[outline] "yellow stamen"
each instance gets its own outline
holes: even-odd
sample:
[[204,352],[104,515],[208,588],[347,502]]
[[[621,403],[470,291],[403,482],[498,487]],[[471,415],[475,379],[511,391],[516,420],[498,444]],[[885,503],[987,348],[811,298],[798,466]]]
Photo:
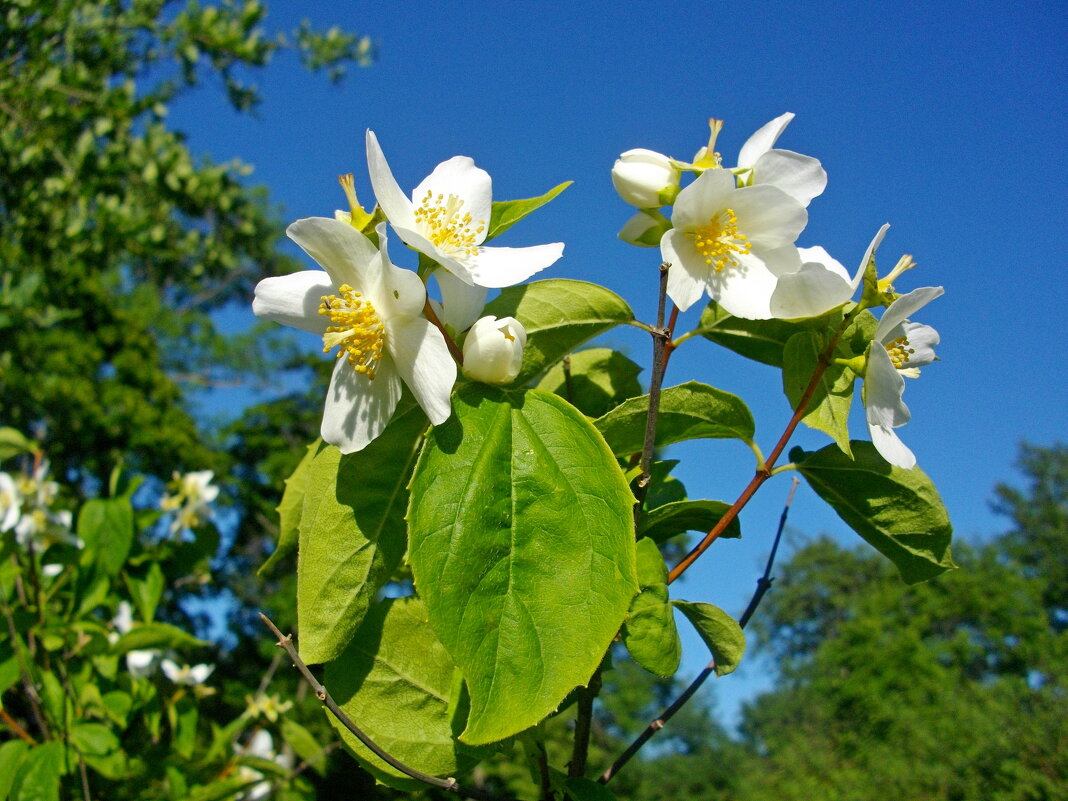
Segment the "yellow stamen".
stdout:
[[471,214],[463,210],[464,200],[454,195],[445,196],[440,193],[435,196],[428,190],[420,205],[414,212],[416,221],[422,224],[427,238],[436,246],[444,251],[470,256],[476,255],[481,237],[486,225],[485,220],[474,220]]
[[737,265],[736,255],[751,253],[751,247],[747,237],[739,231],[737,217],[734,211],[728,208],[711,218],[708,224],[696,227],[692,231],[685,231],[685,236],[691,239],[697,252],[704,257],[705,263],[712,267],[718,273],[730,266]]
[[910,343],[906,336],[900,336],[885,345],[886,349],[894,368],[900,370],[906,367],[912,354],[915,354],[915,349],[908,347]]
[[712,118],[709,119],[710,135],[708,144],[700,149],[694,157],[694,165],[702,169],[716,169],[722,167],[722,159],[720,154],[715,151],[715,144],[719,134],[723,127],[725,121]]
[[894,293],[893,282],[902,274],[906,271],[915,267],[916,263],[912,261],[911,255],[906,254],[901,257],[890,273],[883,278],[878,280],[878,288],[880,292],[887,293]]
[[375,376],[385,342],[385,329],[373,305],[345,283],[338,288],[339,295],[322,296],[318,314],[329,316],[331,322],[323,336],[324,354],[336,346],[340,347],[336,357],[347,356],[349,362],[357,372],[365,374],[372,380]]

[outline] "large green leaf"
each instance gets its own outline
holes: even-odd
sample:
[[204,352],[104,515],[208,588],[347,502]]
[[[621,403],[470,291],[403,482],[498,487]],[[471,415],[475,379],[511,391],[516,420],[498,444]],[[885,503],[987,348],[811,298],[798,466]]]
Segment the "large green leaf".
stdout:
[[688,618],[712,653],[715,663],[715,671],[718,676],[729,674],[736,669],[745,651],[745,640],[744,633],[738,623],[720,608],[710,604],[676,601],[672,603]]
[[418,591],[426,602],[430,622],[466,680],[471,694],[471,713],[462,739],[473,744],[493,742],[530,727],[557,708],[571,688],[587,683],[619,628],[637,590],[631,494],[614,457],[587,418],[559,397],[542,391],[510,392],[482,385],[461,388],[454,400],[454,417],[429,435],[411,484],[410,557]]
[[12,739],[0,745],[0,801],[7,801],[9,793],[17,775],[19,766],[28,748],[27,744],[24,740]]
[[636,542],[637,569],[640,592],[633,600],[622,630],[622,640],[632,658],[645,669],[659,676],[671,676],[678,669],[682,652],[671,605],[668,596],[668,569],[658,548],[653,540],[643,537]]
[[297,602],[300,656],[308,663],[330,662],[344,649],[377,593],[399,564],[405,549],[404,510],[407,504],[406,487],[427,420],[419,407],[406,395],[386,430],[363,450],[344,456],[333,445],[320,450],[309,467],[299,531]]
[[944,504],[930,479],[918,468],[906,470],[889,465],[868,441],[852,441],[853,460],[846,456],[836,447],[829,446],[810,454],[796,447],[789,456],[816,493],[832,507],[851,528],[894,563],[907,583],[924,581],[955,567],[950,552],[952,528]]
[[[405,764],[431,775],[454,776],[472,763],[472,750],[454,739],[464,720],[453,721],[452,707],[459,705],[462,683],[454,682],[454,663],[428,623],[425,604],[415,597],[383,601],[373,606],[345,651],[325,668],[325,682],[336,702],[376,744]],[[359,763],[379,780],[399,789],[423,787],[377,757],[332,716],[330,721]]]
[[[853,396],[856,373],[849,367],[839,364],[831,364],[824,370],[807,404],[807,410],[801,420],[808,426],[828,434],[845,454],[851,455],[848,426],[848,418]],[[792,407],[796,410],[821,360],[821,356],[825,346],[819,334],[809,331],[795,333],[787,342],[784,351],[783,384],[785,393]]]
[[[695,438],[736,438],[751,442],[755,429],[754,421],[746,404],[737,396],[695,381],[691,381],[681,385],[664,389],[661,394],[655,441],[657,447]],[[644,441],[649,395],[644,395],[626,401],[593,422],[615,454],[623,456],[641,451]]]
[[784,364],[784,348],[791,336],[802,331],[822,331],[841,317],[839,311],[826,316],[795,321],[773,319],[763,320],[750,320],[732,316],[722,309],[715,301],[711,301],[702,314],[697,330],[702,336],[747,358],[781,368]]
[[563,397],[587,416],[599,417],[628,398],[640,394],[641,387],[637,377],[642,368],[620,352],[605,348],[591,348],[571,354],[552,367],[537,384],[536,388],[552,392]]
[[572,181],[566,181],[551,189],[541,196],[532,198],[493,202],[486,240],[490,240],[509,228],[521,219],[552,200],[572,184]]
[[[638,528],[638,536],[649,538],[659,543],[679,534],[690,531],[709,532],[730,508],[725,502],[711,500],[690,500],[670,503],[643,512]],[[737,517],[725,528],[720,537],[741,537],[740,524]]]
[[127,497],[108,499],[91,499],[83,505],[77,519],[77,533],[84,543],[81,560],[83,565],[94,561],[99,570],[110,576],[116,575],[122,567],[130,550],[134,537],[133,510]]
[[323,444],[320,438],[307,447],[306,452],[289,478],[285,480],[285,489],[277,510],[279,515],[279,535],[275,550],[259,569],[258,574],[263,575],[284,558],[297,550],[299,542],[299,525],[302,512],[308,475],[311,464]]
[[515,383],[524,383],[569,352],[588,340],[616,326],[634,320],[633,312],[624,300],[609,290],[596,284],[566,279],[548,279],[503,289],[499,296],[487,304],[483,314],[500,317],[513,316],[523,324],[528,337],[520,373]]
[[30,748],[21,760],[11,795],[19,801],[58,801],[60,777],[63,769],[64,744],[58,740],[53,740]]

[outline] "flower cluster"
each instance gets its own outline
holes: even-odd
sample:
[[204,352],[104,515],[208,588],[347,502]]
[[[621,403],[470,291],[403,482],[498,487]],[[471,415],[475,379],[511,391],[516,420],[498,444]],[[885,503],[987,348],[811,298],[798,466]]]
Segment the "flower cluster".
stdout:
[[[73,518],[69,510],[56,509],[55,505],[59,492],[59,485],[49,478],[49,461],[39,458],[31,472],[11,474],[0,471],[0,533],[13,531],[17,544],[23,549],[43,553],[51,546],[58,544],[81,548],[84,543],[72,532]],[[62,564],[44,564],[41,572],[46,576],[53,576],[62,571]]]
[[214,477],[213,471],[207,470],[181,474],[175,472],[170,486],[171,491],[164,494],[160,501],[160,508],[165,511],[174,513],[171,523],[171,531],[174,535],[181,531],[194,528],[208,518],[210,510],[209,506],[218,497],[219,488],[211,483]]
[[[766,124],[744,142],[734,167],[727,168],[714,146],[723,122],[710,119],[711,137],[689,163],[643,148],[622,153],[612,169],[613,184],[623,200],[639,209],[618,234],[625,242],[644,247],[660,246],[663,261],[668,264],[667,294],[682,312],[706,295],[733,316],[755,320],[773,319],[790,320],[817,317],[842,306],[853,299],[889,226],[884,224],[874,236],[853,276],[822,247],[797,247],[796,242],[808,222],[808,205],[826,188],[827,176],[817,158],[774,147],[794,115],[788,112]],[[908,408],[901,402],[904,376],[918,376],[918,367],[934,360],[935,329],[909,322],[904,318],[942,293],[942,288],[923,288],[898,299],[890,284],[899,274],[913,265],[907,256],[877,286],[875,296],[861,301],[867,305],[890,305],[879,324],[879,333],[858,370],[866,379],[863,395],[869,429],[875,447],[890,463],[907,469],[915,465],[915,458],[892,431],[909,420]],[[683,188],[682,176],[693,172],[695,179]],[[671,206],[670,220],[660,209]]]
[[256,287],[253,310],[256,315],[321,336],[325,353],[336,349],[337,359],[327,395],[321,429],[322,438],[347,454],[363,449],[385,430],[406,384],[434,426],[451,416],[451,394],[457,375],[452,336],[473,326],[463,352],[464,372],[474,380],[503,384],[517,377],[526,335],[518,320],[479,319],[489,290],[518,284],[555,262],[563,253],[562,243],[520,248],[487,247],[492,209],[491,177],[468,157],[456,156],[442,163],[407,196],[397,183],[373,131],[366,135],[368,169],[379,207],[400,240],[432,261],[442,303],[429,302],[425,283],[429,276],[398,267],[390,260],[386,223],[367,229],[373,219],[358,203],[351,176],[341,178],[352,211],[337,213],[334,218],[306,218],[291,224],[286,232],[321,268],[263,280]]

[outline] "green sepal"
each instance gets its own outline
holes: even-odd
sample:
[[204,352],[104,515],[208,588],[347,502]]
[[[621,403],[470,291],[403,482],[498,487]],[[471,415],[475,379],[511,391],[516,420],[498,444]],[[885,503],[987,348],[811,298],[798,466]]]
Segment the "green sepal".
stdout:
[[586,341],[618,325],[633,321],[634,315],[628,304],[614,292],[596,284],[568,279],[550,279],[504,288],[499,296],[486,305],[483,314],[499,317],[514,317],[524,326],[527,336],[521,369],[513,384],[523,384]]
[[682,650],[668,593],[668,569],[655,541],[643,537],[636,542],[638,582],[641,592],[633,598],[621,632],[623,642],[634,661],[653,674],[660,676],[671,676],[677,671],[681,660]]
[[673,605],[681,611],[690,621],[713,655],[717,677],[727,675],[735,670],[740,662],[745,650],[745,636],[738,622],[720,608],[708,603],[696,603],[674,600]]
[[343,456],[335,446],[321,448],[309,468],[299,528],[297,591],[298,644],[301,657],[310,664],[330,661],[340,654],[359,625],[376,594],[400,563],[405,549],[404,510],[407,504],[406,486],[428,421],[419,407],[406,392],[384,432],[361,451]]
[[556,186],[541,196],[532,198],[493,202],[488,229],[485,241],[490,240],[502,233],[524,217],[546,204],[560,194],[574,182],[566,181]]
[[637,377],[643,368],[621,353],[607,348],[590,348],[567,355],[550,369],[535,386],[540,389],[552,392],[562,397],[589,417],[599,417],[626,399],[641,393],[641,387]]
[[275,549],[256,573],[262,576],[281,560],[297,551],[299,542],[299,525],[303,507],[308,474],[311,464],[318,452],[324,445],[321,438],[308,445],[304,455],[289,478],[285,480],[285,487],[282,498],[277,508],[279,519],[279,535]]
[[[661,393],[655,445],[659,447],[682,441],[699,438],[737,438],[747,442],[751,442],[756,430],[752,415],[745,403],[735,395],[695,381],[664,389]],[[626,401],[593,422],[616,455],[625,456],[642,450],[650,396],[644,395]]]
[[950,550],[952,527],[945,507],[931,480],[918,468],[906,470],[888,464],[869,441],[852,441],[853,460],[849,460],[837,447],[829,446],[815,452],[794,448],[789,456],[815,492],[834,509],[843,520],[866,541],[894,563],[905,582],[910,584],[927,580],[955,567]]
[[[661,543],[677,535],[690,531],[708,532],[714,527],[728,510],[730,506],[724,502],[712,500],[685,500],[665,504],[656,508],[645,510],[641,517],[637,532],[638,536],[649,538],[656,542]],[[740,524],[737,516],[726,528],[720,536],[724,538],[741,538]]]
[[460,388],[454,397],[454,417],[429,433],[411,484],[409,557],[418,590],[437,635],[463,673],[471,696],[471,712],[462,739],[471,744],[495,742],[530,727],[555,710],[574,687],[587,683],[621,625],[637,588],[631,495],[617,462],[596,430],[580,412],[555,395],[537,390],[518,392],[474,384]]

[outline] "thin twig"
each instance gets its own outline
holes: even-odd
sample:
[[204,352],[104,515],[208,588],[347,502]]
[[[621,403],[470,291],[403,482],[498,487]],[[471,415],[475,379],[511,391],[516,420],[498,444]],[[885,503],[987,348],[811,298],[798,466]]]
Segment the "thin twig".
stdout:
[[821,355],[813,374],[791,418],[776,445],[735,502],[698,545],[693,548],[669,573],[668,584],[674,582],[689,568],[726,529],[765,481],[771,476],[774,464],[785,448],[795,429],[807,412],[809,404],[824,374],[832,361],[833,355],[842,334],[856,311],[846,315],[838,331]]
[[[642,732],[601,776],[598,781],[603,785],[611,780],[652,736],[664,726],[691,698],[715,670],[714,658],[708,664],[682,693],[654,720]],[[795,476],[781,515],[764,573],[757,581],[757,587],[738,623],[744,629],[772,584],[774,579],[770,575],[784,529],[789,509],[792,503],[799,482]]]
[[552,801],[553,797],[551,773],[549,767],[547,754],[544,742],[539,739],[536,744],[537,758],[537,765],[539,776],[540,793],[539,797],[540,801]]
[[[635,494],[634,517],[636,530],[639,523],[643,504],[651,481],[651,464],[654,447],[662,384],[666,366],[666,355],[671,338],[671,331],[663,325],[667,297],[666,293],[669,263],[662,263],[659,268],[660,276],[656,325],[650,332],[653,338],[653,361],[651,374],[647,418],[640,460],[641,473],[635,485]],[[678,315],[673,314],[673,319]]]
[[6,594],[0,593],[0,602],[2,602],[2,609],[7,623],[8,631],[18,664],[24,692],[28,700],[35,723],[43,740],[51,740],[51,734],[44,717],[41,700],[33,681],[23,653],[23,647],[20,643],[11,610],[6,598]]
[[428,297],[425,303],[424,308],[424,313],[428,321],[438,329],[442,334],[449,350],[454,359],[459,365],[463,366],[463,356],[462,352],[456,343],[447,331],[434,311],[431,303]]
[[583,777],[586,771],[593,713],[593,704],[602,687],[601,666],[598,667],[586,688],[580,688],[577,692],[577,713],[572,756],[568,770],[569,777]]
[[299,656],[290,635],[284,635],[266,615],[260,612],[260,617],[277,639],[276,645],[284,650],[297,669],[320,701],[340,723],[378,757],[395,769],[416,780],[454,794],[479,801],[518,801],[512,797],[499,796],[476,789],[462,786],[454,778],[442,779],[419,771],[401,762],[382,749],[350,719],[329,694],[326,688],[315,677]]
[[36,740],[22,728],[20,724],[11,717],[6,710],[0,707],[0,717],[15,733],[19,737],[27,742],[31,745],[37,745]]

